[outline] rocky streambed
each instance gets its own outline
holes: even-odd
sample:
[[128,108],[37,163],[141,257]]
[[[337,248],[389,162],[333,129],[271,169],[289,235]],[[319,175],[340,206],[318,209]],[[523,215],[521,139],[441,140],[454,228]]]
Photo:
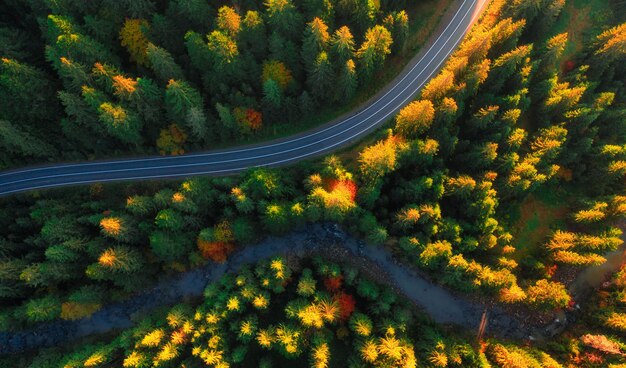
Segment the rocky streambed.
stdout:
[[527,338],[529,334],[521,324],[497,306],[489,306],[454,294],[424,277],[413,269],[398,262],[386,248],[370,245],[349,235],[334,224],[314,224],[280,237],[269,237],[259,243],[242,248],[221,264],[210,263],[202,267],[177,275],[135,295],[123,302],[109,304],[89,317],[73,321],[59,320],[42,324],[25,331],[0,333],[0,354],[7,354],[66,344],[77,341],[83,337],[131,327],[135,317],[161,306],[173,305],[187,298],[200,296],[208,283],[219,280],[224,274],[237,272],[242,266],[275,256],[300,257],[322,253],[329,254],[339,262],[347,261],[357,266],[366,273],[375,275],[377,280],[387,283],[425,312],[435,321],[442,324],[452,324],[477,331],[484,311],[488,309],[488,333],[506,338]]

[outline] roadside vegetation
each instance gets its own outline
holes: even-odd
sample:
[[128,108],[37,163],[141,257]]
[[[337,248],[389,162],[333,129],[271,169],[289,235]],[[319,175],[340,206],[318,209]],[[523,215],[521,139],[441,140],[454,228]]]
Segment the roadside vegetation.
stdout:
[[428,0],[419,2],[350,0],[286,0],[221,2],[217,1],[72,1],[21,0],[7,2],[0,17],[0,136],[0,168],[52,161],[93,159],[136,154],[156,154],[171,155],[269,139],[297,132],[329,121],[358,106],[385,86],[416,53],[449,5],[451,0]]
[[[604,262],[604,255],[623,246],[621,224],[626,214],[624,180],[626,169],[626,24],[620,24],[617,2],[607,2],[614,12],[603,12],[603,24],[594,23],[582,33],[584,40],[575,39],[563,28],[579,1],[495,1],[439,74],[390,123],[390,129],[376,134],[374,143],[351,154],[352,161],[333,156],[283,169],[255,169],[241,175],[223,178],[193,178],[183,182],[118,184],[35,192],[4,199],[0,214],[0,326],[7,331],[58,318],[74,319],[89,315],[106,303],[144,288],[159,275],[186,269],[207,261],[222,262],[234,248],[244,246],[265,234],[283,234],[306,222],[335,221],[369,242],[392,248],[396,255],[450,288],[491,298],[495,302],[538,313],[570,308],[583,300],[573,300],[560,270],[577,270]],[[623,331],[618,328],[623,309],[618,297],[623,293],[621,281],[617,281],[598,305],[599,310],[617,314],[608,322],[583,324],[579,335],[569,335],[569,342],[546,348],[550,355],[565,365],[603,367],[624,359]],[[498,367],[561,366],[534,349],[491,341],[472,354],[483,354]],[[447,356],[432,366],[471,366]],[[114,348],[117,354],[130,354],[136,337]]]

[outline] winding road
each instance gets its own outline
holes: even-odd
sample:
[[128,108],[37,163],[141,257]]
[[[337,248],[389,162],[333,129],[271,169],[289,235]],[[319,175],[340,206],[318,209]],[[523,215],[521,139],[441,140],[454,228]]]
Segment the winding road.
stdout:
[[105,182],[185,177],[199,175],[224,175],[237,173],[252,167],[268,166],[275,167],[322,155],[352,144],[388,120],[416,96],[419,90],[437,73],[449,56],[456,48],[489,2],[485,0],[458,0],[444,17],[445,21],[423,49],[385,91],[374,97],[356,114],[338,119],[323,126],[291,137],[262,144],[187,155],[163,157],[151,157],[57,164],[13,170],[0,173],[0,196],[32,190],[64,186]]

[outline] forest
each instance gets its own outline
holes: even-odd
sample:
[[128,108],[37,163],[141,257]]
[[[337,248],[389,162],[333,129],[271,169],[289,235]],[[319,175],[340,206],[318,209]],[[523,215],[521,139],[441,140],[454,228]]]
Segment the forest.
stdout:
[[79,1],[13,0],[3,2],[0,23],[0,93],[3,97],[0,107],[0,168],[64,159],[69,160],[143,153],[180,154],[188,150],[207,149],[250,140],[257,136],[280,134],[286,127],[308,119],[314,121],[320,107],[331,118],[340,105],[354,100],[375,80],[391,53],[403,61],[408,55],[409,18],[402,1],[341,1],[319,0],[224,1],[183,0],[171,1],[127,0]]
[[[280,236],[307,223],[334,222],[367,242],[390,250],[396,259],[455,292],[484,298],[512,312],[542,318],[580,305],[583,315],[550,342],[502,341],[489,335],[477,343],[474,333],[437,325],[382,285],[359,277],[351,267],[305,258],[300,265],[278,258],[224,278],[220,283],[208,285],[201,304],[186,303],[155,314],[109,340],[20,356],[22,367],[248,366],[441,367],[623,367],[626,350],[626,268],[610,276],[592,296],[577,301],[568,289],[574,276],[589,266],[604,264],[609,253],[622,250],[626,197],[626,6],[623,1],[533,0],[494,0],[441,70],[385,127],[357,145],[329,156],[280,169],[257,168],[240,175],[217,178],[197,177],[181,181],[110,184],[33,192],[0,199],[0,330],[18,331],[46,321],[83,319],[110,303],[128,298],[157,280],[211,262],[222,263],[234,252],[268,235]],[[246,0],[222,7],[199,0],[186,2],[121,1],[102,9],[80,1],[11,1],[10,9],[27,12],[19,28],[0,28],[2,60],[1,94],[12,98],[0,103],[4,167],[45,158],[76,158],[121,152],[176,152],[221,141],[233,142],[288,115],[296,121],[322,104],[339,103],[371,81],[390,53],[401,52],[403,41],[410,38],[405,1],[310,1],[268,0],[262,5]],[[45,49],[46,67],[27,47],[25,27],[47,30],[37,42]],[[342,97],[330,96],[319,86],[337,81]],[[23,110],[24,102],[41,104],[41,108]],[[338,45],[354,32],[347,49]],[[11,367],[14,356],[2,363]],[[256,24],[263,32],[249,31]]]

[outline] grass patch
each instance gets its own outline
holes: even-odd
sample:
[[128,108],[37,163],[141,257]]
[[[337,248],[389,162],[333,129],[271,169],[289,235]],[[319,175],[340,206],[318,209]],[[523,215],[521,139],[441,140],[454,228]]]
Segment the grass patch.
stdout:
[[428,0],[417,2],[408,2],[406,10],[409,17],[410,27],[410,33],[406,43],[405,50],[388,58],[383,68],[374,76],[369,84],[359,87],[357,94],[352,100],[338,106],[330,107],[320,107],[315,115],[300,118],[296,124],[274,124],[263,128],[253,136],[239,139],[235,142],[225,142],[212,148],[225,148],[230,146],[234,143],[239,144],[252,144],[274,139],[282,138],[290,135],[302,132],[329,122],[359,107],[385,88],[394,78],[398,76],[405,67],[421,48],[438,25],[445,12],[453,2],[453,0]]
[[532,255],[537,254],[541,246],[554,229],[564,226],[566,217],[569,212],[567,194],[554,186],[546,186],[539,191],[530,195],[510,214],[511,230],[514,239],[512,245],[517,249],[512,258],[518,261]]
[[564,32],[568,32],[568,42],[561,61],[565,63],[573,58],[577,54],[583,51],[584,45],[604,30],[609,25],[613,23],[613,13],[609,1],[605,0],[568,0],[562,12],[553,28],[555,34],[559,34]]

